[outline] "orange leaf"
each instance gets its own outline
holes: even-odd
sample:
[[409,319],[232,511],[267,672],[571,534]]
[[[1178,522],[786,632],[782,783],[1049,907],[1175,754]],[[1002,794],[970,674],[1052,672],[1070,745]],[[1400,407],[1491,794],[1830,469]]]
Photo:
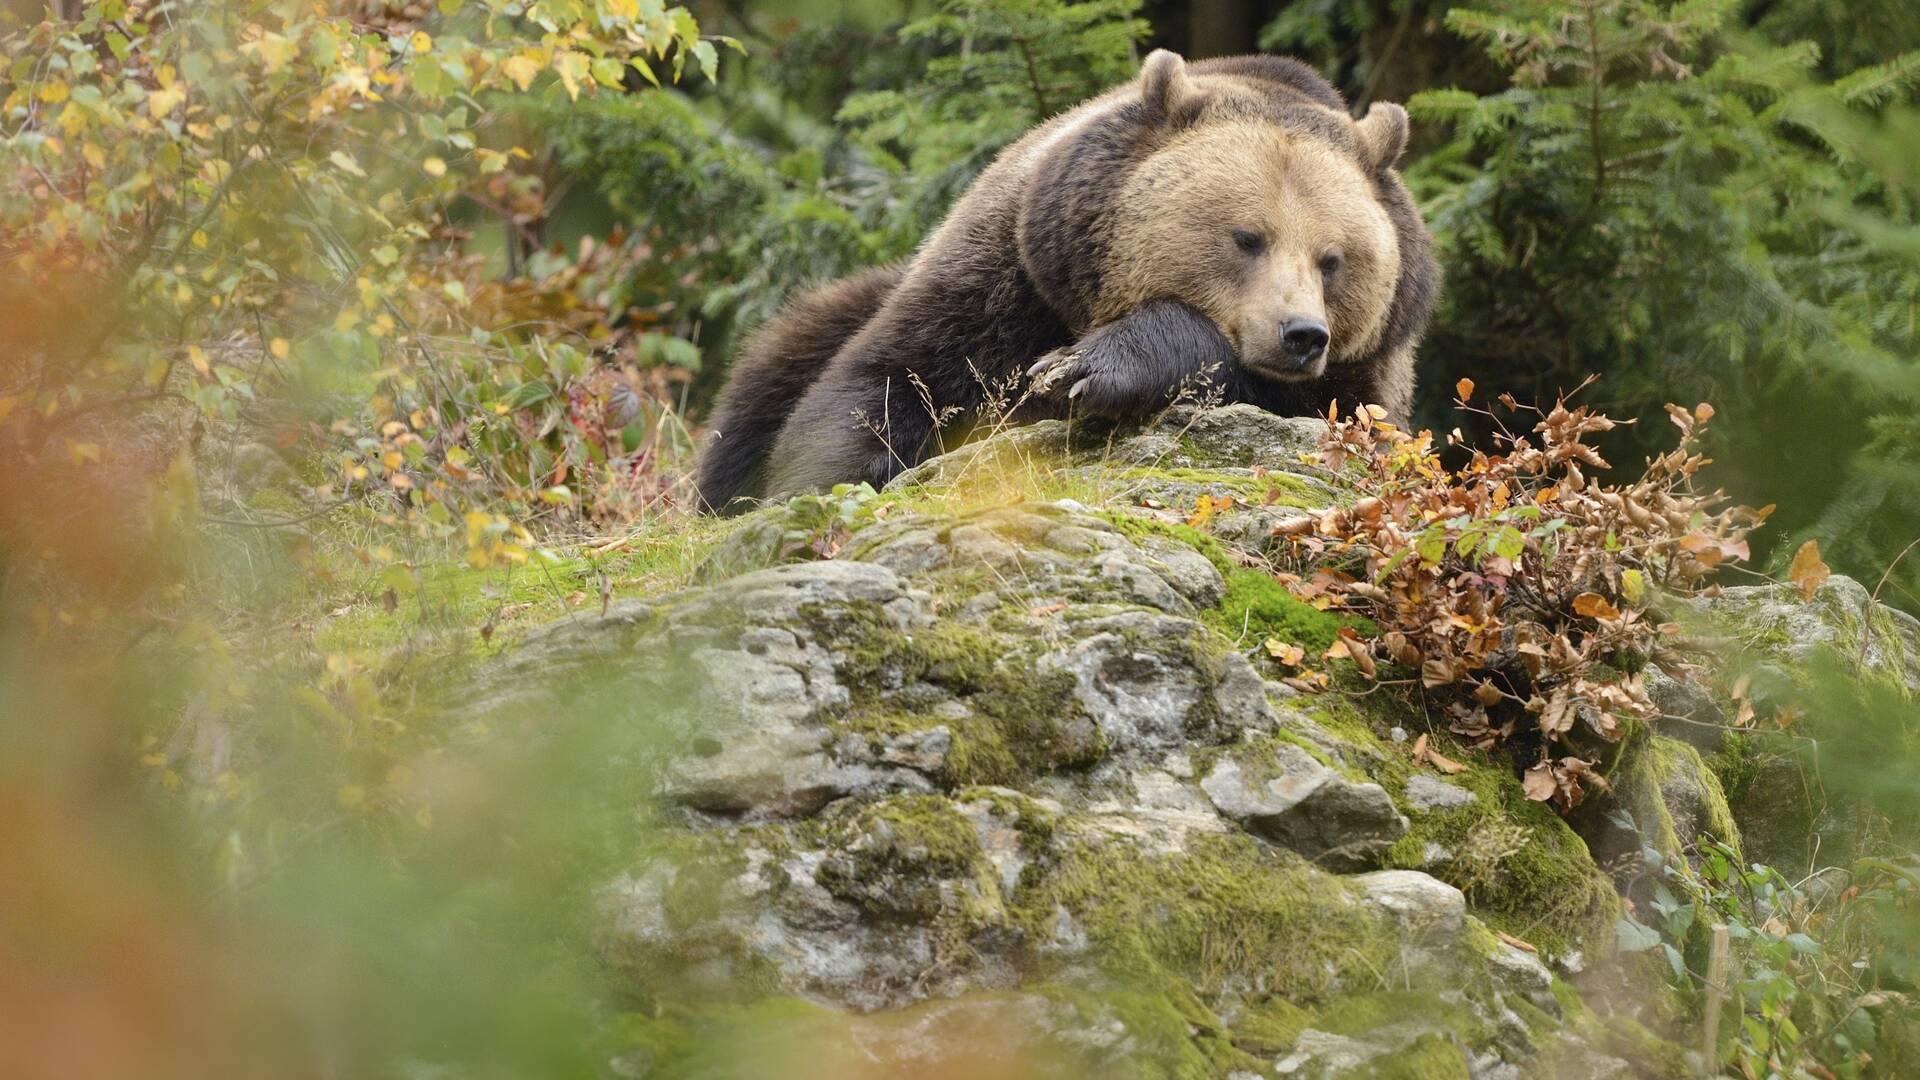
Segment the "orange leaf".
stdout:
[[1457,396],[1462,402],[1470,399],[1475,386],[1473,380],[1464,377],[1457,381],[1455,388]]
[[1573,607],[1576,613],[1584,617],[1600,619],[1617,619],[1621,613],[1604,597],[1594,592],[1584,592],[1574,598]]
[[1810,601],[1820,586],[1826,582],[1831,575],[1831,571],[1821,558],[1817,539],[1808,539],[1796,552],[1789,570],[1789,581],[1800,589],[1804,600]]

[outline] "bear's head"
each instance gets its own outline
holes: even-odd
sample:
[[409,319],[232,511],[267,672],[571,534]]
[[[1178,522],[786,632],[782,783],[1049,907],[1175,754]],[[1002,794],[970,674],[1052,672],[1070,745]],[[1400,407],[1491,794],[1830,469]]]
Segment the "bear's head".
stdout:
[[[1303,67],[1277,58],[1243,58],[1238,68],[1205,61],[1189,66],[1176,54],[1158,50],[1145,62],[1138,88],[1136,157],[1106,204],[1106,245],[1089,317],[1100,324],[1156,300],[1179,300],[1206,314],[1228,335],[1242,364],[1255,374],[1287,382],[1317,378],[1332,364],[1365,361],[1399,338],[1409,302],[1423,309],[1429,298],[1398,297],[1407,258],[1426,259],[1426,235],[1392,168],[1407,145],[1407,114],[1398,104],[1374,103],[1363,120],[1351,120],[1333,91]],[[1289,85],[1296,68],[1312,85]]]

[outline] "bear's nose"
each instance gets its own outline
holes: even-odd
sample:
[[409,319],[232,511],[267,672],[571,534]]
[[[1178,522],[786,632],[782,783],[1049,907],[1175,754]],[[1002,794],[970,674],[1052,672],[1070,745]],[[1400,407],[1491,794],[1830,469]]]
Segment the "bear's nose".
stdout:
[[1325,322],[1310,318],[1294,318],[1285,321],[1282,326],[1282,344],[1287,357],[1299,366],[1304,367],[1316,360],[1325,350],[1330,340],[1330,334]]

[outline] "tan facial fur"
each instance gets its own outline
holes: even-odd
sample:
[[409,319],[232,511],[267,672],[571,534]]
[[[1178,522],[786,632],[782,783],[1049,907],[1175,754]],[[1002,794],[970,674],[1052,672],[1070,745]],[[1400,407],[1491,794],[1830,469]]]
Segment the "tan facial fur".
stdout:
[[[1290,132],[1266,120],[1248,119],[1201,124],[1177,136],[1134,171],[1116,201],[1118,222],[1105,263],[1097,322],[1112,320],[1154,300],[1173,299],[1192,305],[1221,325],[1247,367],[1279,379],[1317,376],[1329,359],[1333,364],[1366,357],[1379,343],[1399,273],[1398,236],[1355,157],[1312,135]],[[1324,320],[1332,336],[1325,358],[1309,371],[1282,370],[1280,327],[1297,317]],[[1264,247],[1251,253],[1236,240],[1236,231],[1259,237]],[[1330,255],[1340,264],[1329,277],[1322,267]]]

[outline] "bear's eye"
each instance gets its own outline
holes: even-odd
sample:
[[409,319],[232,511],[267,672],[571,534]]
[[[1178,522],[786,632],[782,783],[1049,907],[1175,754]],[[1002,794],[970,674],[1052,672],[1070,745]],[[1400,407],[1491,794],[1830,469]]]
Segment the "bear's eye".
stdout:
[[1319,268],[1324,277],[1329,279],[1336,275],[1343,266],[1344,262],[1343,256],[1336,251],[1323,254],[1318,261]]
[[1239,250],[1249,255],[1258,255],[1266,249],[1266,239],[1259,234],[1248,230],[1235,229],[1232,234],[1233,239]]

